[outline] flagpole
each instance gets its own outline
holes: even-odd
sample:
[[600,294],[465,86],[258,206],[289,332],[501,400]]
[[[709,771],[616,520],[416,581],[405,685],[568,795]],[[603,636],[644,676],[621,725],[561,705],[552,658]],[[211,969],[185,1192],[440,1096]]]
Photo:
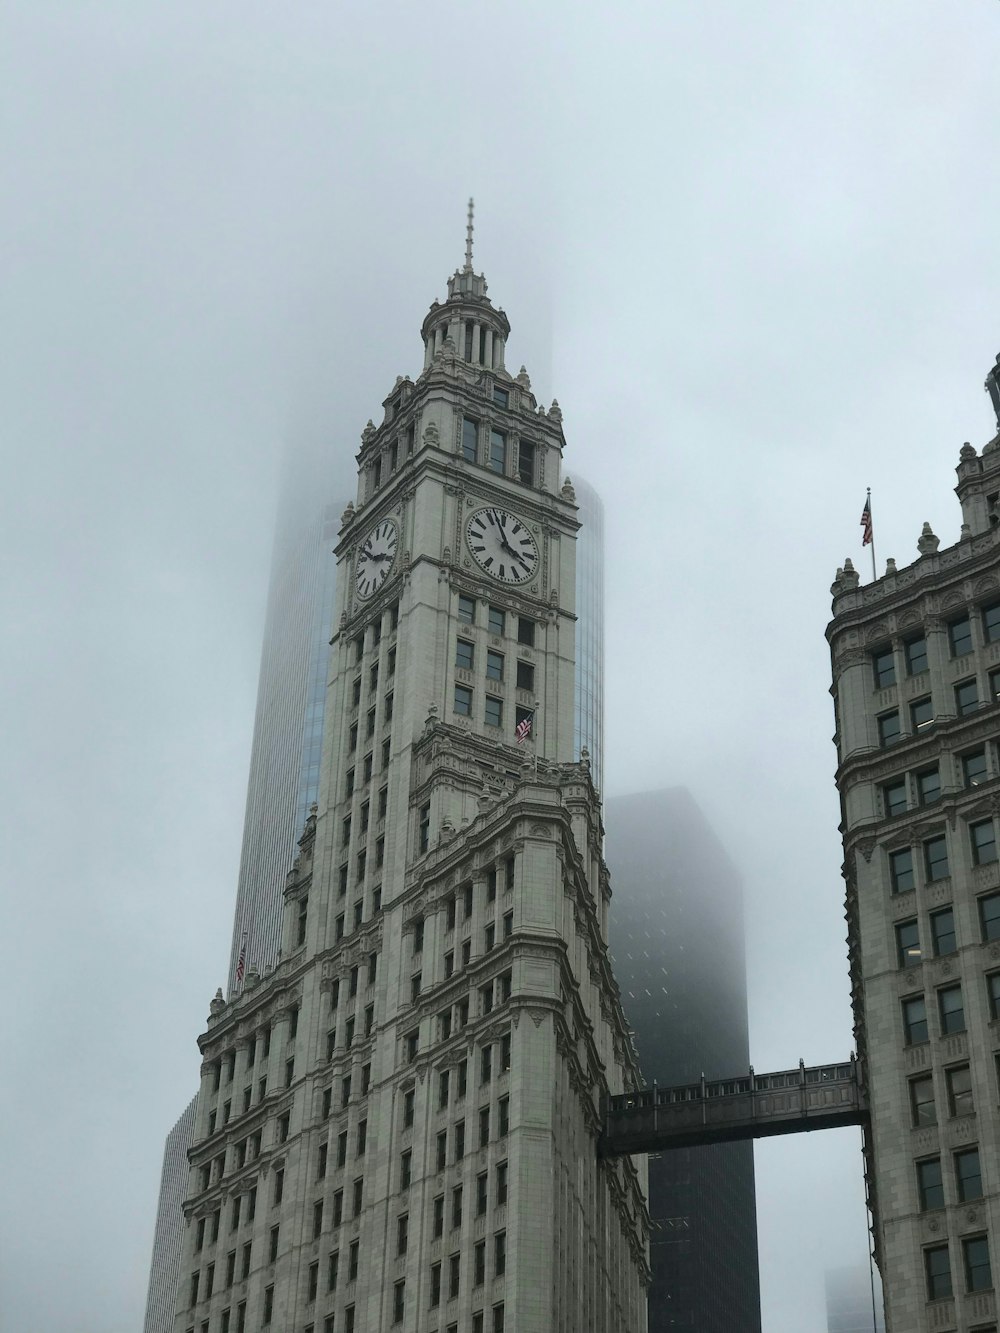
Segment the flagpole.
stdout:
[[873,581],[877,579],[873,520],[871,514],[871,504],[870,500],[871,492],[871,488],[867,487],[867,502],[871,527],[872,536],[870,544],[871,546],[872,571]]

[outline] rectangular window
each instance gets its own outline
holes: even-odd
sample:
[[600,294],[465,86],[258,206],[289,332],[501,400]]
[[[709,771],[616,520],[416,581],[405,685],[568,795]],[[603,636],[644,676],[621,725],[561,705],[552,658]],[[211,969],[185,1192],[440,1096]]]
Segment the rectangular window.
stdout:
[[516,675],[516,685],[518,689],[522,689],[530,692],[534,692],[534,666],[530,663],[520,660],[517,662]]
[[405,1305],[405,1278],[394,1283],[393,1308],[393,1324],[403,1322]]
[[484,953],[489,953],[494,949],[496,941],[496,926],[492,921],[484,929]]
[[914,734],[919,734],[928,730],[934,722],[933,706],[930,696],[911,703],[910,708],[911,729]]
[[901,737],[900,719],[898,709],[881,715],[877,719],[880,745],[884,747],[896,743]]
[[989,973],[986,977],[990,1014],[992,1019],[1000,1018],[1000,973]]
[[475,613],[476,603],[474,599],[465,595],[460,594],[458,598],[458,617],[460,621],[471,624],[475,623]]
[[465,461],[473,463],[477,462],[477,444],[478,424],[475,420],[468,418],[463,418],[462,427],[462,453]]
[[891,647],[874,653],[872,659],[874,682],[876,689],[881,689],[895,684],[896,680],[894,652]]
[[462,1059],[457,1067],[458,1079],[458,1085],[456,1095],[456,1100],[461,1100],[465,1096],[467,1089],[467,1060]]
[[449,1298],[453,1299],[458,1296],[460,1288],[460,1261],[461,1257],[458,1253],[449,1256]]
[[357,1280],[359,1262],[359,1240],[354,1240],[350,1245],[349,1251],[348,1282]]
[[408,1214],[402,1214],[397,1219],[397,1255],[400,1256],[406,1254],[408,1246]]
[[505,1307],[502,1301],[493,1307],[493,1322],[492,1333],[505,1333]]
[[506,1261],[506,1231],[501,1231],[494,1234],[494,1276],[499,1277],[505,1275]]
[[488,1105],[481,1108],[479,1112],[479,1147],[484,1148],[488,1146],[490,1134],[490,1109]]
[[278,1169],[275,1173],[272,1194],[272,1206],[277,1206],[282,1202],[284,1173],[284,1169]]
[[902,1002],[902,1009],[905,1045],[914,1045],[929,1040],[928,1025],[925,1000],[922,996],[907,999]]
[[944,1192],[940,1158],[935,1157],[916,1162],[919,1201],[921,1212],[944,1207]]
[[400,1165],[400,1189],[407,1189],[410,1185],[412,1174],[412,1154],[409,1149],[401,1154]]
[[503,927],[503,935],[505,939],[511,937],[513,932],[513,910],[504,914],[502,923]]
[[949,641],[951,656],[955,658],[966,654],[972,651],[972,635],[970,618],[966,616],[951,622],[948,626]]
[[457,1162],[463,1160],[465,1153],[465,1120],[459,1120],[454,1127],[454,1161]]
[[486,1245],[485,1241],[480,1241],[475,1244],[474,1251],[474,1268],[473,1277],[474,1285],[480,1285],[484,1283],[486,1267],[485,1256]]
[[503,1096],[498,1103],[498,1137],[505,1137],[509,1131],[509,1096]]
[[933,1080],[931,1075],[916,1077],[910,1081],[910,1100],[913,1126],[918,1127],[937,1124],[937,1119]]
[[497,727],[501,727],[503,722],[503,700],[490,696],[486,696],[485,703],[484,720],[486,725]]
[[443,1130],[437,1134],[436,1143],[436,1168],[438,1172],[442,1171],[446,1168],[447,1162],[447,1131]]
[[906,780],[902,779],[883,786],[883,800],[886,816],[893,816],[906,812],[908,804]]
[[927,1294],[928,1300],[938,1300],[952,1296],[952,1285],[948,1244],[925,1248],[924,1258]]
[[890,880],[893,893],[900,893],[908,891],[915,887],[912,848],[905,848],[889,853]]
[[352,1215],[355,1219],[359,1216],[362,1209],[363,1197],[363,1178],[357,1178],[353,1184]]
[[926,638],[922,635],[907,640],[904,644],[907,674],[911,676],[918,674],[928,669],[927,648]]
[[983,1235],[963,1239],[962,1243],[966,1288],[968,1293],[992,1289],[991,1266],[987,1236]]
[[926,877],[929,882],[934,882],[947,878],[950,873],[947,848],[947,838],[943,835],[924,842],[924,856]]
[[506,1160],[498,1163],[496,1173],[496,1202],[497,1206],[506,1205],[508,1196],[508,1165]]
[[932,913],[930,917],[934,953],[936,957],[956,951],[956,940],[954,914],[952,907],[948,907]]
[[466,716],[471,716],[472,712],[473,693],[470,688],[460,685],[456,685],[454,691],[454,712],[459,715]]
[[938,1002],[941,1030],[942,1036],[966,1030],[964,1007],[961,985],[957,984],[942,988],[938,992]]
[[496,636],[503,636],[505,633],[505,611],[501,608],[490,605],[488,608],[488,626],[490,634]]
[[[969,826],[974,862],[978,865],[992,863],[997,860],[997,853],[995,831],[992,819]],[[994,938],[993,935],[986,938]]]
[[534,484],[535,462],[535,446],[531,443],[522,440],[519,444],[518,453],[518,478],[524,484],[530,486]]
[[476,1179],[476,1216],[482,1216],[486,1213],[488,1206],[488,1172],[481,1172]]
[[517,640],[519,644],[530,647],[535,647],[535,622],[527,618],[518,616],[518,627]]
[[456,668],[467,670],[472,670],[474,666],[474,643],[465,640],[457,639],[455,663]]
[[972,1114],[974,1110],[970,1068],[967,1064],[952,1067],[946,1070],[946,1081],[950,1116],[957,1117]]
[[338,1227],[342,1224],[343,1218],[343,1190],[339,1189],[334,1193],[333,1200],[333,1210],[332,1227]]
[[308,1274],[308,1289],[307,1300],[311,1302],[315,1300],[318,1292],[318,1276],[319,1266],[318,1261],[314,1261],[309,1265]]
[[933,803],[940,799],[941,790],[939,770],[937,766],[917,774],[918,793],[920,804],[925,805]]
[[335,1250],[330,1253],[328,1259],[328,1268],[327,1289],[331,1292],[336,1290],[338,1281],[339,1259],[339,1251]]
[[990,672],[989,677],[989,688],[990,698],[995,701],[1000,698],[1000,670],[995,670]]
[[981,608],[984,637],[986,643],[994,642],[1000,639],[1000,603]]
[[267,1286],[264,1291],[264,1305],[262,1322],[266,1325],[270,1325],[273,1314],[273,1305],[274,1289],[273,1284]]
[[955,692],[956,710],[959,716],[967,715],[976,711],[979,705],[977,680],[973,679],[962,682],[955,686]]
[[897,966],[901,968],[915,966],[921,962],[921,950],[919,941],[918,926],[916,919],[897,924],[895,928],[896,940]]
[[438,1109],[443,1110],[447,1108],[449,1098],[450,1070],[439,1071],[438,1082]]
[[502,475],[506,472],[507,452],[507,441],[505,433],[493,428],[490,432],[489,453],[489,465],[490,469]]
[[[441,1297],[441,1263],[437,1262],[431,1266],[431,1283],[430,1304],[431,1308],[435,1308],[440,1305]],[[435,1233],[437,1236],[441,1233]]]
[[[363,777],[366,784],[371,781],[373,770],[373,755],[370,751],[365,757],[363,763]],[[383,744],[382,756],[383,768],[387,761],[387,747],[389,743],[388,741]]]
[[421,853],[427,852],[429,845],[430,805],[426,804],[420,808],[419,814],[418,835],[418,848]]
[[504,655],[492,650],[488,650],[487,654],[486,673],[487,679],[495,681],[502,681],[504,676]]
[[968,789],[982,784],[988,780],[987,762],[985,750],[981,750],[962,756],[962,764],[963,786]]
[[453,1229],[461,1228],[463,1213],[463,1188],[460,1184],[452,1190],[452,1212],[451,1225]]
[[983,1197],[980,1157],[978,1147],[958,1152],[954,1155],[956,1186],[959,1202],[969,1202]]

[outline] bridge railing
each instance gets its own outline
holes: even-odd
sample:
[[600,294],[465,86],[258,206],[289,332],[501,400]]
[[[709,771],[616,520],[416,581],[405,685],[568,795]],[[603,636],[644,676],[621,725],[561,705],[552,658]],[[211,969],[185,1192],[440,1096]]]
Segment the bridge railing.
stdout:
[[655,1086],[607,1099],[602,1153],[654,1151],[663,1148],[751,1138],[863,1122],[868,1108],[854,1057],[835,1065],[812,1066],[758,1075],[752,1069],[744,1076],[662,1088]]

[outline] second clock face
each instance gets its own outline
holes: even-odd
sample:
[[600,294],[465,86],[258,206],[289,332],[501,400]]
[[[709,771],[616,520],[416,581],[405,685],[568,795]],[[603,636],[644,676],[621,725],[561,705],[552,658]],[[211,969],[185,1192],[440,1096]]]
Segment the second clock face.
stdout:
[[369,598],[383,585],[391,570],[396,552],[398,537],[396,527],[391,521],[384,520],[367,534],[361,545],[356,562],[356,585],[359,596],[365,599]]
[[473,513],[467,522],[467,539],[471,555],[487,573],[504,582],[512,584],[524,583],[535,575],[538,563],[538,548],[526,524],[510,512],[499,508],[484,508]]

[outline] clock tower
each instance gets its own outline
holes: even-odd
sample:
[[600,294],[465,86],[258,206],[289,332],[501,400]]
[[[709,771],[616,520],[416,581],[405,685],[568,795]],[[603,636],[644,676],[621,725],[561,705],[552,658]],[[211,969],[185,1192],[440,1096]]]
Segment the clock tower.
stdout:
[[564,439],[559,405],[540,407],[523,368],[513,377],[504,364],[510,325],[473,269],[471,201],[465,263],[423,321],[424,366],[416,380],[401,376],[362,435],[357,499],[344,513],[337,549],[337,630],[332,640],[319,797],[286,887],[282,959],[263,979],[252,972],[229,1004],[217,997],[201,1046],[203,1061],[176,1329],[208,1332],[415,1333],[643,1333],[648,1268],[643,1166],[597,1158],[602,1097],[639,1085],[638,1068],[606,952],[609,875],[603,862],[601,814],[586,758],[573,761],[576,509],[572,486],[560,476]]

